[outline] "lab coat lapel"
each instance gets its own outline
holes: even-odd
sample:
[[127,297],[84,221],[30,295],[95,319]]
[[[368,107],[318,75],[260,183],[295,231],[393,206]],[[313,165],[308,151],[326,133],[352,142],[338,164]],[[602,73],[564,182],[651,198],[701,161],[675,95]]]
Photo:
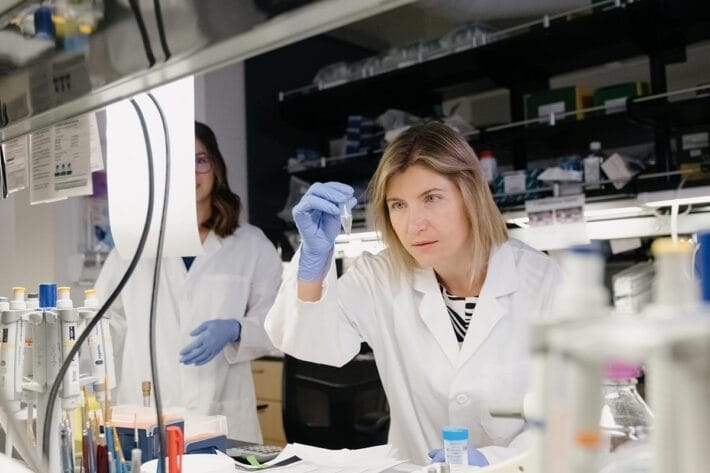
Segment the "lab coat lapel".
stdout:
[[458,356],[458,348],[456,339],[440,289],[433,270],[430,268],[416,268],[414,271],[414,287],[416,291],[420,293],[419,314],[424,323],[450,362],[452,367],[455,366]]
[[460,352],[459,360],[459,367],[463,366],[470,357],[474,355],[480,346],[484,342],[500,319],[506,315],[509,306],[507,298],[518,289],[518,274],[512,249],[507,242],[493,250],[489,260],[488,273],[480,294],[475,310]]
[[179,258],[171,257],[163,259],[162,263],[163,269],[162,274],[164,278],[160,291],[166,291],[169,295],[169,299],[164,297],[160,299],[161,303],[165,306],[169,301],[175,306],[171,307],[159,307],[160,314],[170,314],[171,320],[178,328],[180,325],[180,317],[178,312],[185,302],[184,296],[185,292],[186,272],[183,261]]
[[190,269],[187,273],[187,280],[189,281],[199,277],[199,274],[205,271],[208,266],[215,255],[221,247],[221,239],[212,231],[210,231],[203,245],[203,254],[197,256],[194,261]]

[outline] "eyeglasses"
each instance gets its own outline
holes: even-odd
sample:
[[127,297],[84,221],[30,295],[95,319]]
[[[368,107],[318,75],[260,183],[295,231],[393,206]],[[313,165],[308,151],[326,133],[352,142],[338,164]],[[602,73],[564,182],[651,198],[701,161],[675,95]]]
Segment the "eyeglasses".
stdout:
[[198,174],[204,174],[209,173],[212,169],[212,162],[208,153],[196,153],[195,156],[195,172]]

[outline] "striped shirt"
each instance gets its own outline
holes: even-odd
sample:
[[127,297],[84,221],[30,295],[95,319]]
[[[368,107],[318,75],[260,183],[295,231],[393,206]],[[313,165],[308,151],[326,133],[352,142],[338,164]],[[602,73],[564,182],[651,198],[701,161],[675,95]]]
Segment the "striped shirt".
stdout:
[[443,286],[440,286],[445,303],[457,340],[460,344],[463,342],[477,303],[479,297],[462,297],[449,294]]

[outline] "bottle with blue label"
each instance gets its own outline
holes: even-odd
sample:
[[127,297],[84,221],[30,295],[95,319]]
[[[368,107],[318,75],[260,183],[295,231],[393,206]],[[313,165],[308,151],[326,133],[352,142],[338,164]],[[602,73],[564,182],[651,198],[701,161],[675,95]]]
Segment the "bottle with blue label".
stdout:
[[459,426],[447,426],[442,429],[442,435],[444,447],[445,462],[451,465],[468,465],[468,439],[469,435],[468,428]]

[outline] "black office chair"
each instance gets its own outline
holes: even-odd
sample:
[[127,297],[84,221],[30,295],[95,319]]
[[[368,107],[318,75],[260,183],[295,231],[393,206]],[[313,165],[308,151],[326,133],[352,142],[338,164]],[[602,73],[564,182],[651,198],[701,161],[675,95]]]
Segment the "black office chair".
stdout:
[[334,449],[345,448],[361,448],[386,443],[389,426],[389,411],[386,397],[371,354],[362,353],[343,367],[337,368],[303,361],[285,355],[283,370],[283,423],[287,441]]

